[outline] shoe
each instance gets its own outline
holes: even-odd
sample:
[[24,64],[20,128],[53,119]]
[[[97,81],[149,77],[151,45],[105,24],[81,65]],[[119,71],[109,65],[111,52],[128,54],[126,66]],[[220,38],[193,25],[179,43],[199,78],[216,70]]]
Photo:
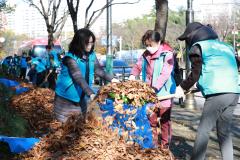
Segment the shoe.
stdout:
[[161,150],[169,150],[169,145],[168,144],[164,145],[165,144],[160,144],[159,147]]

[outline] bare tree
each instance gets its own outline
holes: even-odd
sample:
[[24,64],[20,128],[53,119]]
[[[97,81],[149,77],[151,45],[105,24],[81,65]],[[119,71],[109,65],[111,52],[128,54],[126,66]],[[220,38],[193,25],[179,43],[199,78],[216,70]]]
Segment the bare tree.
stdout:
[[203,23],[207,23],[211,22],[211,25],[218,34],[220,39],[223,41],[225,40],[228,35],[232,32],[233,28],[233,24],[232,20],[229,16],[224,13],[223,13],[216,16],[208,15],[207,19],[206,17]]
[[166,32],[168,17],[168,0],[155,0],[156,8],[156,13],[155,30],[158,31],[160,34],[162,39],[160,40],[164,41],[165,40]]
[[39,0],[39,3],[36,3],[32,0],[24,0],[24,1],[37,9],[43,17],[45,21],[47,29],[48,35],[48,45],[53,45],[54,40],[59,38],[60,35],[66,21],[69,13],[68,11],[64,11],[61,17],[60,17],[58,13],[61,2],[61,0],[48,0],[48,2],[41,0]]
[[7,13],[9,13],[15,11],[16,6],[17,5],[11,6],[7,4],[7,0],[1,0],[0,3],[0,12],[4,12],[3,11]]
[[[142,0],[138,0],[134,2],[124,2],[114,3],[114,0],[110,0],[109,3],[104,5],[98,9],[92,12],[92,13],[89,17],[89,13],[92,6],[95,0],[90,0],[90,1],[85,11],[85,19],[84,28],[90,28],[96,21],[101,15],[107,7],[114,5],[121,4],[135,4],[140,2]],[[75,0],[73,3],[73,0],[67,0],[68,7],[72,20],[74,31],[75,32],[76,32],[78,28],[77,23],[78,22],[77,17],[79,5],[80,0]]]
[[78,30],[77,19],[78,9],[80,0],[74,0],[76,1],[71,0],[67,0],[68,9],[72,20],[73,25],[74,33]]
[[138,0],[134,2],[124,2],[114,3],[114,0],[110,0],[109,3],[104,5],[104,6],[97,10],[93,11],[89,19],[88,18],[88,13],[89,9],[92,5],[92,2],[95,0],[91,0],[91,1],[87,9],[86,8],[85,21],[85,26],[86,28],[90,28],[100,16],[107,7],[115,5],[126,4],[135,4],[140,2],[142,0]]

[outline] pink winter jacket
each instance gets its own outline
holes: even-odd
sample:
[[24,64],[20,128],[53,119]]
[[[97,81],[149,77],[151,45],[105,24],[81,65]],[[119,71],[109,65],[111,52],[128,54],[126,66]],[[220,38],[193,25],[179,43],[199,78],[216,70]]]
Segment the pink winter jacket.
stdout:
[[[142,71],[142,67],[143,57],[145,57],[147,61],[146,74],[146,83],[147,83],[154,88],[158,89],[159,90],[161,88],[171,75],[171,73],[173,69],[174,61],[173,54],[168,54],[165,56],[165,60],[164,62],[162,71],[160,75],[157,79],[157,82],[154,86],[152,83],[152,78],[154,67],[154,62],[156,58],[157,58],[163,53],[167,51],[168,52],[172,52],[172,48],[166,43],[162,43],[164,44],[161,44],[157,52],[153,54],[151,54],[146,50],[138,60],[136,64],[133,67],[131,71],[131,74],[135,76],[139,76],[140,75]],[[173,99],[167,99],[169,100],[165,100],[161,101],[161,106],[164,107],[171,107],[172,105]]]

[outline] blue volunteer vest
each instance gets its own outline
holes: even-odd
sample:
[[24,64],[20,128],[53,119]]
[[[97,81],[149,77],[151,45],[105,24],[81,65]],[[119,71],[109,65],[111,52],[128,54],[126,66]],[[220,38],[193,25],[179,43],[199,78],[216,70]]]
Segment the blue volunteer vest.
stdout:
[[37,72],[37,73],[44,72],[42,71],[46,70],[46,65],[42,58],[38,57],[34,58],[32,58],[32,64],[36,65],[36,68],[35,68]]
[[217,40],[204,40],[206,41],[201,41],[194,44],[199,44],[201,48],[202,52],[202,61],[203,59],[202,68],[202,72],[198,81],[197,86],[201,91],[203,95],[203,96],[220,93],[239,93],[238,84],[238,73],[237,64],[235,59],[234,50],[231,46],[223,42],[221,42]]
[[26,57],[22,57],[21,60],[20,64],[21,68],[27,68],[27,64],[28,66],[26,59]]
[[[157,96],[166,96],[164,95],[174,94],[176,89],[176,84],[174,78],[174,68],[171,74],[171,75],[160,90],[157,91]],[[155,60],[154,64],[154,68],[152,80],[152,85],[153,85],[157,83],[157,79],[160,75],[162,71],[163,66],[165,57],[168,54],[173,54],[170,52],[164,52]],[[145,83],[146,81],[146,73],[147,61],[144,57],[143,59],[142,68],[142,79]]]
[[[62,68],[60,73],[59,74],[57,79],[55,92],[58,95],[74,102],[80,102],[81,98],[82,90],[80,86],[74,83],[68,71],[68,68],[64,65],[62,63]],[[64,56],[66,56],[70,57],[75,60],[78,66],[81,71],[83,77],[85,78],[86,70],[86,62],[82,59],[81,59],[69,52]],[[96,57],[95,52],[91,52],[93,53],[89,54],[89,86],[91,86],[94,76],[94,64]]]
[[57,50],[50,50],[52,51],[48,54],[52,56],[53,56],[53,62],[52,63],[50,62],[51,63],[50,66],[52,68],[59,68],[61,63],[58,58],[58,54],[60,54],[55,51]]

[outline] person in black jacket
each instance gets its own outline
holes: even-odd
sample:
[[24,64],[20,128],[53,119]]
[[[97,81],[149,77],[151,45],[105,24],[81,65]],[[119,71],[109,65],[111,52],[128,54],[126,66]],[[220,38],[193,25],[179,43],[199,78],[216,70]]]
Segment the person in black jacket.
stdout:
[[198,22],[194,22],[187,25],[185,31],[178,39],[186,42],[188,51],[187,53],[191,63],[191,71],[188,77],[177,86],[176,93],[177,97],[184,97],[184,91],[188,91],[197,81],[197,87],[202,93],[206,100],[205,101],[203,110],[195,142],[191,159],[194,160],[203,160],[205,157],[209,137],[209,133],[216,125],[218,140],[223,160],[233,160],[233,150],[231,134],[231,127],[233,111],[237,104],[239,99],[238,76],[237,64],[235,58],[233,47],[225,43],[218,40],[218,36],[210,25],[204,25]]

